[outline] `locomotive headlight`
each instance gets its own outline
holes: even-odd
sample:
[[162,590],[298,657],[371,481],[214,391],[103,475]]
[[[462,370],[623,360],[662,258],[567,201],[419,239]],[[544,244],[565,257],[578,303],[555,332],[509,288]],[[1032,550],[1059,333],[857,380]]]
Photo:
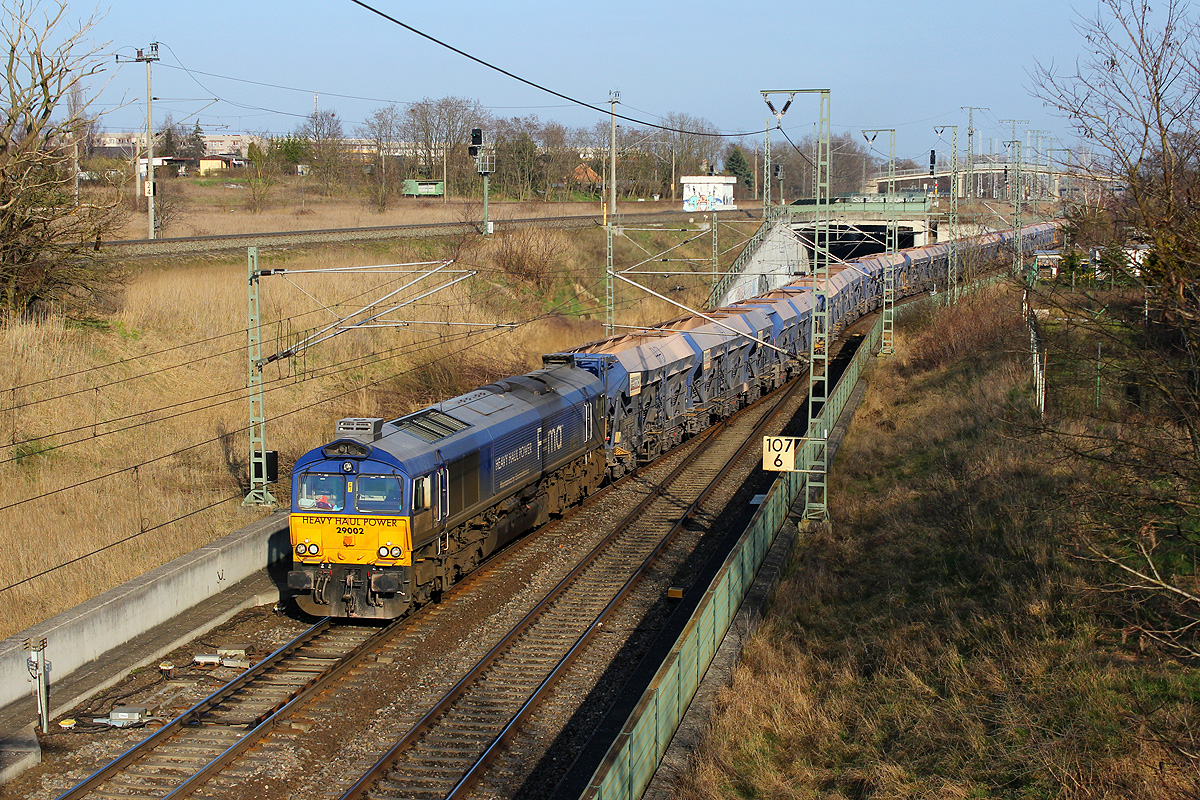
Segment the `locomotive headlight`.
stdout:
[[302,556],[306,554],[307,548],[304,543],[299,543],[301,544],[297,544],[295,549],[297,554]]
[[399,558],[402,554],[402,549],[398,546],[393,546],[390,551],[391,558]]
[[319,547],[317,543],[310,543],[308,546],[308,555],[315,555],[319,552]]
[[381,546],[378,550],[378,555],[382,558],[388,558],[389,550],[387,546]]

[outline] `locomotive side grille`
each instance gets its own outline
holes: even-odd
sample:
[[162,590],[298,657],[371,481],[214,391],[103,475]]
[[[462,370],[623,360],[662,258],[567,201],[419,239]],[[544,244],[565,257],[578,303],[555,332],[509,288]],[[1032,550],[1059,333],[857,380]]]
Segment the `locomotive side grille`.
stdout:
[[435,409],[429,409],[424,412],[398,420],[394,423],[400,430],[421,439],[426,442],[432,443],[451,435],[468,427],[469,423],[464,422]]

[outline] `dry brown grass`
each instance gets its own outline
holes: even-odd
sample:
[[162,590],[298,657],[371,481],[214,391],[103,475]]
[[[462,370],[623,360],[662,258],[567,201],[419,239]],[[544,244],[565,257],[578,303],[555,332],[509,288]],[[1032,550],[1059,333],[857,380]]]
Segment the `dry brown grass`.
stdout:
[[[1174,663],[1126,650],[1104,635],[1104,621],[1086,599],[1087,564],[1074,559],[1067,533],[1072,512],[1064,493],[1080,476],[1046,459],[1036,440],[1014,437],[1009,423],[1026,415],[1028,376],[1021,352],[1023,332],[1015,296],[997,290],[969,304],[966,311],[919,318],[897,330],[898,356],[880,363],[834,469],[831,491],[832,526],[804,538],[765,622],[750,641],[729,688],[721,691],[712,726],[678,794],[684,798],[837,798],[1012,797],[1016,798],[1191,797],[1200,789],[1191,760],[1161,737],[1196,730],[1196,677]],[[993,355],[954,360],[955,342],[990,340]],[[979,319],[994,320],[994,327],[981,332]]]
[[[482,220],[482,205],[479,199],[461,198],[398,198],[384,213],[377,212],[360,196],[350,193],[325,198],[298,178],[283,178],[267,198],[264,209],[256,213],[249,211],[250,192],[242,175],[232,174],[226,179],[167,179],[159,192],[170,197],[174,220],[162,235],[170,237],[418,224]],[[489,205],[489,218],[496,220],[549,216],[595,215],[600,213],[599,203],[555,203],[502,201],[493,198]],[[140,239],[146,237],[146,218],[144,201],[139,201],[138,210],[132,214],[118,234],[120,239]],[[647,212],[671,207],[668,201],[636,203],[636,211]]]
[[[0,547],[0,589],[63,564],[67,565],[0,593],[7,614],[0,627],[6,636],[246,524],[263,512],[242,509],[248,450],[246,384],[246,269],[244,255],[132,264],[119,309],[81,321],[51,320],[0,327],[0,477],[7,532]],[[264,369],[268,447],[279,450],[283,477],[299,455],[329,439],[335,419],[345,416],[395,416],[512,374],[540,366],[540,357],[603,336],[603,234],[594,230],[570,234],[550,232],[556,264],[529,264],[529,276],[504,270],[498,241],[452,242],[431,240],[260,253],[260,265],[294,270],[436,260],[458,250],[458,267],[477,270],[480,275],[387,318],[439,322],[525,322],[515,330],[417,325],[345,333],[298,357],[275,362]],[[265,354],[281,350],[315,328],[412,278],[404,275],[351,276],[326,274],[262,278]],[[622,293],[617,322],[644,324],[675,315],[672,306]],[[707,293],[700,276],[677,295],[691,303]],[[287,503],[287,477],[272,490]]]

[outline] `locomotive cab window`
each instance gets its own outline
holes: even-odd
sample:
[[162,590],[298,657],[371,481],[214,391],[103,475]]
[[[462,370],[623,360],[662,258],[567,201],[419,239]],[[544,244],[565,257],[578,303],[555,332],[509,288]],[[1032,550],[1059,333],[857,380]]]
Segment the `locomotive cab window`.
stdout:
[[342,511],[345,505],[346,479],[339,474],[305,473],[300,476],[297,494],[297,504],[300,509],[309,510]]
[[395,476],[381,475],[364,475],[358,476],[355,503],[357,510],[369,512],[390,511],[399,511],[401,507],[401,487],[399,478]]
[[414,479],[413,484],[412,511],[415,513],[429,508],[431,503],[431,483],[430,476],[425,476]]

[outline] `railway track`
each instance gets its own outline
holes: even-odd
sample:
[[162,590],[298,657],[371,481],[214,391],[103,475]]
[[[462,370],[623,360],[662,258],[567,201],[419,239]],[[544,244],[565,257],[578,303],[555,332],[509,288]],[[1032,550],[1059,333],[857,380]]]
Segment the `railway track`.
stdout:
[[[348,626],[322,620],[64,793],[57,800],[181,798],[192,795],[226,797],[242,772],[255,770],[273,757],[261,747],[277,733],[286,738],[303,737],[317,706],[343,707],[344,702],[354,703],[364,686],[378,679],[378,670],[409,662],[423,646],[427,635],[461,611],[457,595],[505,576],[506,567],[501,558],[473,573],[450,590],[442,603],[428,605],[384,628]],[[638,472],[618,484],[639,478]]]
[[396,623],[384,629],[336,625],[327,619],[322,620],[207,697],[71,789],[61,795],[59,800],[77,800],[81,798],[119,798],[131,800],[186,796],[276,726],[291,707],[320,690],[395,633]]
[[[249,246],[284,247],[328,243],[448,236],[481,232],[481,225],[473,222],[449,222],[406,225],[268,232],[170,238],[150,240],[116,240],[104,243],[105,248],[123,256],[146,257],[182,253],[236,250]],[[495,220],[494,225],[495,232],[532,227],[553,227],[563,229],[578,229],[595,227],[602,224],[600,215],[569,215],[563,216]],[[681,223],[699,215],[680,211],[661,211],[641,214],[624,214],[621,218],[623,224],[654,224]],[[747,212],[744,222],[758,219]]]
[[[464,678],[437,704],[392,751],[433,766],[423,771],[440,775],[435,781],[419,781],[414,797],[439,796],[440,786],[469,786],[597,632],[701,500],[702,491],[733,461],[728,454],[745,441],[755,442],[754,427],[774,414],[798,382],[789,389],[751,407],[687,444],[694,445],[664,481],[580,564]],[[445,599],[385,628],[364,628],[320,622],[63,794],[58,799],[97,798],[132,800],[227,795],[244,771],[253,772],[273,756],[265,742],[278,732],[286,739],[304,736],[314,704],[346,708],[381,669],[394,670],[422,647],[426,634],[459,612],[454,600],[459,591],[492,580],[504,565],[478,570],[451,590]],[[442,718],[440,733],[430,724]]]
[[614,530],[422,717],[364,776],[342,795],[342,800],[389,798],[461,798],[482,777],[493,760],[621,604],[708,495],[749,448],[758,446],[758,433],[797,392],[802,382],[794,381],[772,401],[755,404],[711,431],[704,446],[693,449],[658,487],[619,522]]

